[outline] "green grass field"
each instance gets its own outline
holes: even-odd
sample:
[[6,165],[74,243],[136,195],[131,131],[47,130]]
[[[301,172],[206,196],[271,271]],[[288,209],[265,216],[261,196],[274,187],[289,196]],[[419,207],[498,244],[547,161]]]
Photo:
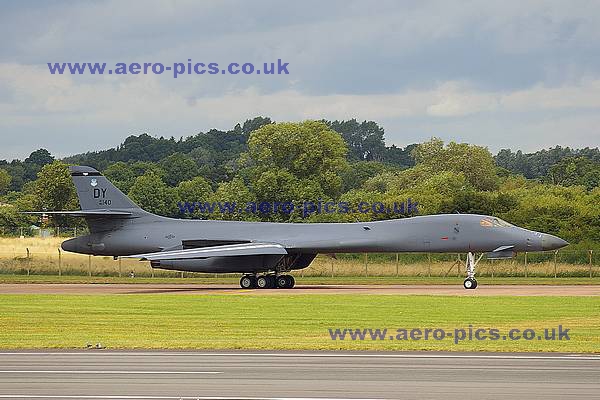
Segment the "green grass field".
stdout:
[[[41,348],[82,348],[88,343],[100,343],[111,349],[157,348],[176,349],[305,349],[394,350],[506,351],[600,352],[600,302],[597,297],[470,297],[370,295],[277,295],[251,296],[218,294],[175,296],[151,295],[0,295],[0,347],[6,349]],[[465,341],[455,344],[452,339],[422,341],[371,341],[332,341],[327,328],[388,328],[393,335],[398,328],[440,328],[451,330],[465,328],[498,328],[504,335],[512,328],[522,329],[533,328],[537,333],[560,324],[570,329],[570,341],[521,340],[517,341]]]
[[[225,284],[238,285],[240,275],[229,276],[223,275],[216,277],[209,275],[196,275],[192,277],[179,278],[167,277],[138,277],[132,278],[126,277],[80,276],[28,275],[0,274],[0,283],[76,283],[109,284],[113,283],[144,284],[154,283],[171,284]],[[372,285],[401,284],[408,285],[425,285],[429,284],[456,285],[462,286],[464,277],[449,276],[451,277],[403,276],[394,277],[378,276],[367,277],[361,276],[341,276],[337,277],[317,276],[307,276],[303,277],[295,274],[297,285],[304,285],[367,284]],[[585,277],[561,277],[557,278],[547,277],[493,277],[478,277],[478,283],[488,285],[518,285],[522,284],[535,285],[600,285],[600,276],[591,278]]]

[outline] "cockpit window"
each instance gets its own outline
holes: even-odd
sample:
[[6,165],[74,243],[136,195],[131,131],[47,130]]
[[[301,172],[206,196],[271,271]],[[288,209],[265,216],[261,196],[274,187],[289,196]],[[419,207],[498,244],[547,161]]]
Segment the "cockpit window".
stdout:
[[493,225],[492,219],[490,218],[482,218],[480,221],[480,225],[483,227],[492,227]]
[[505,227],[512,227],[513,225],[503,220],[498,218],[494,218],[494,222],[498,225],[496,226]]
[[509,227],[514,226],[509,223],[501,219],[494,217],[485,217],[480,220],[480,225],[483,227]]

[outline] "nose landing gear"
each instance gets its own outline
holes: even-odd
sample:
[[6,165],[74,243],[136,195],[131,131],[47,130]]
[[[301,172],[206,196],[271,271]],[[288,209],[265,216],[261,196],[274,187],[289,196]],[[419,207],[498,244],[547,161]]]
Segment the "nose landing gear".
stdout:
[[467,277],[464,281],[463,285],[465,289],[475,289],[477,286],[477,281],[474,276],[475,276],[475,268],[483,256],[483,254],[475,261],[475,256],[471,251],[467,255],[466,267]]

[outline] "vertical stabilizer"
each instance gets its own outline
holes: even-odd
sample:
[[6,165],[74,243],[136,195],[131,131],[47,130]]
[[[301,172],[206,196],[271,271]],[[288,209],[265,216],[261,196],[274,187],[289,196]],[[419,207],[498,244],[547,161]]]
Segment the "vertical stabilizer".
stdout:
[[85,166],[73,166],[69,167],[73,181],[75,185],[79,199],[82,211],[91,210],[141,210],[139,206],[132,201],[99,172],[93,168]]

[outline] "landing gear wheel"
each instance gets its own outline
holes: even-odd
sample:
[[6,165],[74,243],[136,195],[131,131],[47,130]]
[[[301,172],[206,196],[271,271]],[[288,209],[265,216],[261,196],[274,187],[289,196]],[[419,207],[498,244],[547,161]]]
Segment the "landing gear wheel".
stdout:
[[262,289],[266,289],[270,287],[270,280],[268,276],[266,276],[262,275],[264,276],[259,276],[256,281],[256,284],[257,288]]
[[247,275],[242,277],[240,280],[240,287],[244,289],[248,289],[256,287],[256,280],[255,276]]
[[283,288],[288,289],[293,288],[295,284],[295,280],[293,276],[289,275],[281,275],[276,278],[276,287],[279,288]]
[[289,287],[289,283],[290,283],[287,275],[281,275],[276,278],[276,284],[277,288],[281,288],[284,289]]
[[473,278],[467,278],[466,280],[465,278],[463,285],[465,289],[475,289],[477,286],[477,281]]

